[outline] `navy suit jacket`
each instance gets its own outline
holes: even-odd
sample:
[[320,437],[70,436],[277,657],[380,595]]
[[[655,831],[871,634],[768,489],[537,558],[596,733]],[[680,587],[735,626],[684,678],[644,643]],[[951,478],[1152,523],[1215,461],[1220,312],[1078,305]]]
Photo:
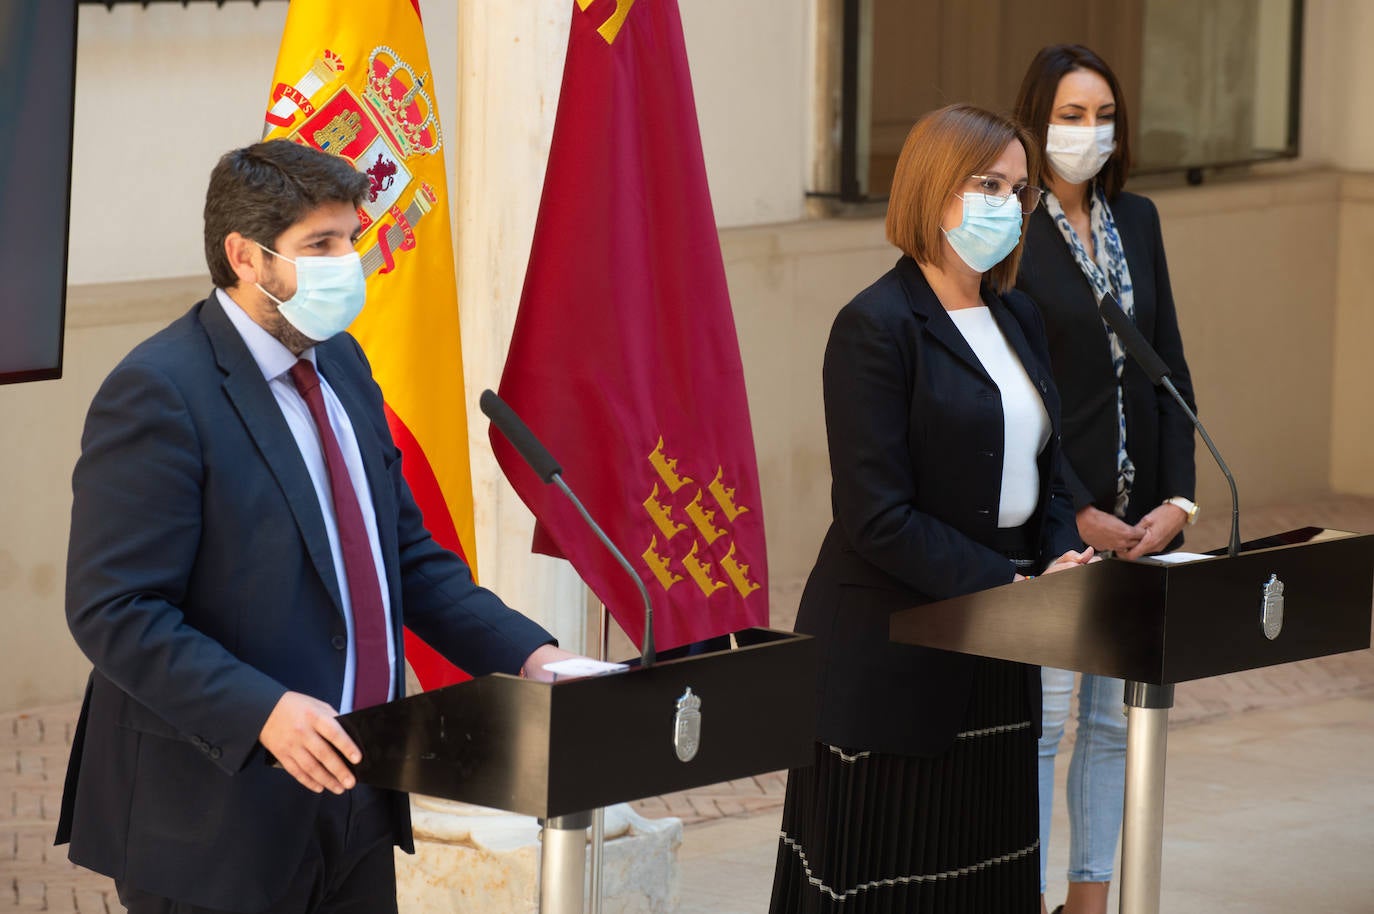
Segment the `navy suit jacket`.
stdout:
[[[278,899],[303,856],[320,799],[268,762],[257,735],[284,691],[303,692],[339,707],[347,646],[338,584],[319,502],[292,433],[250,352],[213,295],[131,352],[106,379],[90,407],[73,481],[74,498],[67,578],[67,613],[71,631],[94,665],[74,741],[57,840],[71,843],[71,860],[152,893],[216,909],[257,910]],[[316,347],[318,368],[340,398],[356,433],[376,513],[398,656],[404,624],[472,674],[517,670],[535,647],[553,640],[547,632],[474,583],[466,564],[432,540],[402,475],[401,458],[387,427],[380,394],[357,342],[345,334]],[[394,796],[396,843],[411,849],[406,798]],[[404,693],[403,664],[396,664],[394,695]]]
[[[1044,205],[1031,215],[1016,287],[1030,296],[1044,316],[1055,379],[1063,400],[1065,476],[1077,510],[1090,504],[1111,515],[1116,499],[1119,434],[1116,379],[1107,334],[1091,287]],[[1195,497],[1194,426],[1165,389],[1156,387],[1136,362],[1128,357],[1123,374],[1127,450],[1137,470],[1125,518],[1132,525],[1171,496]],[[1197,410],[1171,289],[1157,208],[1148,198],[1122,191],[1110,204],[1132,278],[1136,325],[1171,370],[1171,379],[1191,409]],[[1182,535],[1169,546],[1176,549],[1182,542]]]
[[[818,639],[822,655],[818,738],[839,747],[923,756],[941,754],[955,739],[971,694],[974,660],[967,655],[892,643],[887,636],[893,611],[1012,582],[1015,566],[995,547],[1002,474],[1004,421],[1000,393],[910,257],[905,258],[841,310],[834,323],[825,354],[824,395],[834,517],[802,597],[795,628]],[[1071,549],[1080,549],[1071,502],[1060,475],[1059,402],[1049,368],[1043,326],[1033,303],[1015,291],[1000,297],[984,293],[989,310],[1041,395],[1053,429],[1038,458],[1040,494],[1031,524],[1041,567]],[[1039,726],[1039,669],[1031,667],[1027,677],[1030,719]]]

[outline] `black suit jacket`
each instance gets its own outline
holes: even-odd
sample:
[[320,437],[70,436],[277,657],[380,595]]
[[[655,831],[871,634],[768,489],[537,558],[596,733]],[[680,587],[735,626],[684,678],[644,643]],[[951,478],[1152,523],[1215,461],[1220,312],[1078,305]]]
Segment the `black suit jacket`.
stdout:
[[[1044,206],[1031,215],[1017,286],[1034,300],[1044,317],[1055,379],[1063,401],[1064,473],[1077,509],[1090,505],[1112,514],[1116,496],[1119,430],[1116,400],[1117,382],[1108,339],[1092,289]],[[1194,431],[1191,422],[1166,391],[1155,387],[1141,368],[1128,356],[1123,376],[1128,452],[1137,470],[1125,520],[1133,524],[1172,495],[1195,498]],[[1171,369],[1171,379],[1191,408],[1196,408],[1169,279],[1157,210],[1148,198],[1124,192],[1110,203],[1130,271],[1134,290],[1135,324]]]
[[[892,611],[1012,582],[1015,572],[1009,560],[994,548],[1000,498],[1004,424],[1000,394],[912,259],[907,257],[842,309],[834,323],[825,355],[824,392],[834,517],[802,597],[796,628],[819,639],[822,658],[818,738],[833,745],[913,755],[939,755],[953,742],[962,721],[972,687],[973,657],[889,642],[888,627]],[[1059,400],[1051,379],[1041,319],[1032,302],[1015,291],[1000,298],[985,292],[990,311],[1042,396],[1053,430],[1038,460],[1041,485],[1038,506],[1031,520],[1042,566],[1070,549],[1080,549],[1070,500],[1059,476]],[[1039,721],[1038,674],[1028,679],[1033,691],[1031,720]]]
[[[257,734],[285,690],[303,692],[339,707],[345,664],[345,627],[335,571],[319,503],[292,433],[243,340],[213,296],[129,353],[104,382],[90,407],[76,469],[67,584],[67,613],[73,636],[94,665],[75,737],[57,840],[71,843],[71,860],[152,893],[216,909],[258,910],[279,898],[305,852],[319,798],[267,762]],[[386,424],[380,394],[357,342],[345,334],[316,347],[318,368],[340,398],[356,433],[374,505],[399,656],[403,622],[469,672],[514,671],[550,634],[474,583],[464,562],[432,541],[401,473],[401,461]],[[394,796],[397,843],[410,850],[408,808],[402,795]],[[404,692],[402,664],[396,665],[395,695]]]

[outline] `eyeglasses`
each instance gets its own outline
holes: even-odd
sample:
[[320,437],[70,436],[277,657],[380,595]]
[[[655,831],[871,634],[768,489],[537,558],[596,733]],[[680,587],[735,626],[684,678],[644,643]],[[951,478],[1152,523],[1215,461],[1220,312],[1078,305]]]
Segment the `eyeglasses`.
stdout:
[[1033,213],[1043,194],[1042,188],[1023,183],[1014,186],[1006,179],[991,175],[974,174],[969,176],[969,182],[976,182],[976,187],[970,188],[981,192],[989,206],[998,207],[1003,205],[1014,195],[1018,200],[1023,214]]

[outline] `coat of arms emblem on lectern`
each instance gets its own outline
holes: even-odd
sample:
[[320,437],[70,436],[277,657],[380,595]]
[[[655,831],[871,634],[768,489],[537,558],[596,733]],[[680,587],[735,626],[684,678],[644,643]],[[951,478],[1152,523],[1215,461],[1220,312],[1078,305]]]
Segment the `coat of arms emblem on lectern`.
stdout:
[[1284,596],[1285,584],[1272,573],[1270,577],[1263,587],[1262,612],[1262,627],[1265,637],[1270,640],[1276,640],[1282,628],[1284,608]]
[[700,743],[701,715],[701,699],[688,687],[681,697],[677,700],[674,733],[674,746],[678,759],[683,762],[690,762],[697,753]]

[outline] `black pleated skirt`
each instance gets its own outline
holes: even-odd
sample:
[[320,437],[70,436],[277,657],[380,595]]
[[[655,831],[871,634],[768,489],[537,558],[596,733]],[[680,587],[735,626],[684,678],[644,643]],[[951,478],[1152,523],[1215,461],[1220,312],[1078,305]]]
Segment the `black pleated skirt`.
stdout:
[[922,758],[855,751],[817,743],[813,766],[789,772],[771,907],[772,914],[897,914],[975,912],[982,914],[1039,914],[1036,738],[1027,714],[1025,667],[1019,664],[979,658],[966,724],[950,750],[936,758]]

